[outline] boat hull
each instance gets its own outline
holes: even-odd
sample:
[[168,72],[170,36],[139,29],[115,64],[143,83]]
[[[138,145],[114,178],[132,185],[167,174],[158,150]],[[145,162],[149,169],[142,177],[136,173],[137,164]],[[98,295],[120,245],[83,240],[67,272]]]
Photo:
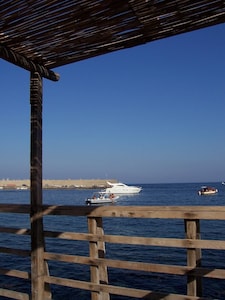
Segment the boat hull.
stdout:
[[116,201],[115,197],[114,199],[93,199],[89,198],[86,200],[86,204],[90,205],[91,204],[102,204],[111,203],[115,203]]
[[109,194],[97,193],[99,194],[95,194],[91,197],[86,199],[85,203],[89,205],[92,204],[101,204],[112,203],[116,202],[116,201],[119,197],[120,196],[115,196],[115,195],[111,193]]
[[201,190],[198,191],[198,195],[213,195],[218,193],[218,190],[216,188],[206,187],[202,187]]
[[125,194],[137,194],[141,192],[142,188],[137,186],[129,186],[125,184],[121,183],[114,183],[106,182],[111,186],[107,188],[104,190],[100,192],[105,193],[109,193],[122,195]]

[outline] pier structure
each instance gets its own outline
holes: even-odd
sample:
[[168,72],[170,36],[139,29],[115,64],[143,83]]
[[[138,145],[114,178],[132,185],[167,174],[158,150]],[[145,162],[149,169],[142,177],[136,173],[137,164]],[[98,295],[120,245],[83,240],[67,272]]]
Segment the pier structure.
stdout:
[[[0,57],[5,60],[30,72],[30,206],[9,204],[1,206],[1,213],[25,213],[30,215],[30,229],[1,228],[1,232],[7,232],[11,234],[29,234],[31,241],[31,250],[27,251],[1,248],[1,252],[5,253],[26,255],[30,256],[31,264],[31,270],[29,274],[20,270],[9,270],[1,268],[1,275],[30,279],[31,287],[31,295],[0,287],[0,296],[14,299],[31,300],[38,300],[51,299],[50,285],[71,286],[91,291],[91,300],[108,300],[111,293],[134,298],[178,300],[193,300],[202,299],[196,277],[214,277],[224,279],[224,270],[206,269],[199,268],[199,249],[211,247],[224,250],[224,242],[199,241],[197,237],[198,220],[207,218],[224,219],[224,212],[223,208],[200,207],[197,214],[196,208],[165,208],[163,212],[158,208],[148,207],[144,209],[136,207],[98,208],[74,207],[44,207],[42,201],[43,182],[42,161],[42,116],[43,94],[43,78],[55,81],[59,81],[59,75],[51,69],[115,51],[148,43],[161,39],[215,25],[225,23],[225,1],[193,1],[189,0],[167,1],[145,1],[141,0],[109,1],[48,1],[44,0],[34,1],[21,0],[17,1],[4,0],[0,5],[1,22],[0,27]],[[103,236],[101,217],[134,216],[139,212],[137,217],[174,218],[180,217],[186,220],[187,237],[184,241],[161,239],[123,238],[123,242],[136,243],[140,245],[151,244],[159,244],[168,246],[183,247],[188,249],[188,265],[181,268],[151,264],[145,265],[139,263],[123,262],[104,259],[104,251],[103,242],[120,242],[120,237]],[[115,287],[107,284],[106,267],[121,267],[134,270],[138,269],[154,272],[158,270],[178,275],[186,274],[188,278],[187,296],[167,293],[162,294],[151,291],[137,291],[131,288]],[[46,252],[45,243],[47,236],[53,237],[81,239],[88,240],[90,244],[90,257],[86,258],[57,255]],[[71,214],[75,217],[79,215],[88,217],[89,234],[76,233],[45,232],[43,218],[50,214],[63,215]],[[73,263],[80,262],[90,265],[90,282],[86,283],[79,281],[75,283],[70,279],[56,278],[49,273],[47,265],[47,259],[57,259]]]

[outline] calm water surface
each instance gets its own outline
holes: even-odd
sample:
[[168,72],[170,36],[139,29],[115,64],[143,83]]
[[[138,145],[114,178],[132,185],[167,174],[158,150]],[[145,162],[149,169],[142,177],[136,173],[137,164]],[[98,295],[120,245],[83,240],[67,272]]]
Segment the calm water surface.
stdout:
[[[141,185],[144,189],[139,195],[131,196],[122,196],[115,205],[194,205],[225,205],[225,187],[220,183],[204,183],[218,188],[219,194],[211,196],[198,196],[197,191],[203,184],[197,183],[188,184],[157,184]],[[158,237],[171,237],[184,238],[184,227],[183,220],[157,220],[121,219],[105,218],[104,223],[104,229],[106,234]],[[186,293],[186,277],[178,276],[140,272],[113,269],[109,269],[109,280],[111,284],[171,293]],[[165,264],[186,265],[186,250],[177,248],[177,249],[155,247],[106,244],[106,256],[113,259],[130,260]],[[43,190],[43,204],[66,205],[85,205],[85,199],[92,194],[95,190]],[[87,221],[85,217],[65,217],[47,216],[44,220],[45,230],[83,232],[87,232]],[[89,280],[89,266],[74,265],[58,262],[49,262],[50,275],[81,280]],[[64,253],[76,255],[88,255],[89,248],[87,242],[50,239],[46,239],[46,250],[51,252]],[[225,239],[225,221],[201,221],[201,233],[203,239]],[[66,299],[70,300],[79,299],[90,300],[89,292],[57,286],[52,286],[53,300]],[[215,280],[203,279],[204,297],[210,297],[216,299],[225,299],[225,280]],[[4,254],[0,254],[0,267],[30,271],[30,261],[26,258]],[[202,265],[208,267],[225,268],[225,251],[202,250]],[[30,242],[29,237],[23,236],[18,237],[13,235],[0,233],[1,247],[11,247],[30,250]],[[4,226],[20,228],[29,228],[29,216],[22,215],[0,214],[0,226]],[[29,204],[29,191],[0,191],[0,203],[24,203]],[[28,285],[23,281],[0,275],[0,288],[8,288],[27,293]],[[127,297],[111,296],[111,299],[116,300],[128,299]]]

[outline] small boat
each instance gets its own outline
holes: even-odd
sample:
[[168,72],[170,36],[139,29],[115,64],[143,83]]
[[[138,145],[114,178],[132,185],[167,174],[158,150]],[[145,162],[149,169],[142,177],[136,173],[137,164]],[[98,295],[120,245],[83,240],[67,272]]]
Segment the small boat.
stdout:
[[21,186],[17,187],[17,190],[28,190],[29,188],[27,185],[23,184]]
[[87,198],[86,200],[86,204],[90,205],[91,204],[97,204],[112,203],[116,202],[116,201],[119,197],[120,196],[116,196],[112,193],[107,194],[99,192],[100,193],[94,193],[92,197],[91,198]]
[[222,185],[225,185],[225,182],[223,180]]
[[111,187],[105,188],[107,189],[100,191],[103,193],[124,194],[135,194],[139,193],[142,189],[141,187],[135,186],[129,186],[123,183],[119,182],[120,183],[115,183],[107,182],[107,184]]
[[206,186],[202,186],[200,190],[198,192],[199,195],[212,195],[218,193],[218,189],[212,187]]

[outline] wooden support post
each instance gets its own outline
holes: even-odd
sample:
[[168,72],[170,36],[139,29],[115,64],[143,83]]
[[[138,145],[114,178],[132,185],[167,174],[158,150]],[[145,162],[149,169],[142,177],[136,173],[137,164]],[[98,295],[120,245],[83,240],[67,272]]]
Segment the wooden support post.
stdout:
[[31,142],[30,165],[30,173],[31,189],[30,200],[31,236],[31,278],[32,300],[37,300],[50,299],[51,297],[47,290],[45,291],[46,286],[44,282],[44,274],[46,274],[46,266],[44,260],[44,247],[43,222],[43,218],[38,214],[42,209],[42,77],[36,72],[31,74],[30,83],[30,93],[31,115]]
[[[108,266],[102,265],[98,266],[92,266],[90,267],[91,277],[91,282],[99,284],[108,284],[108,280],[107,267]],[[104,236],[104,231],[103,227],[102,218],[95,218],[91,217],[89,218],[88,219],[88,225],[89,233],[96,234],[100,236]],[[91,240],[90,245],[90,257],[93,258],[104,258],[105,256],[105,243],[102,241],[98,241],[92,242]],[[108,300],[110,299],[109,294],[110,293],[102,292],[92,292],[92,296],[91,299],[94,300]]]
[[[201,297],[202,295],[202,278],[191,275],[187,275],[187,295],[190,296],[196,296]],[[200,233],[200,221],[198,220],[184,220],[185,222],[185,226],[186,238],[189,239],[199,239],[201,238]],[[201,265],[201,249],[194,248],[192,249],[187,249],[187,266],[195,268],[196,267],[200,267]]]

